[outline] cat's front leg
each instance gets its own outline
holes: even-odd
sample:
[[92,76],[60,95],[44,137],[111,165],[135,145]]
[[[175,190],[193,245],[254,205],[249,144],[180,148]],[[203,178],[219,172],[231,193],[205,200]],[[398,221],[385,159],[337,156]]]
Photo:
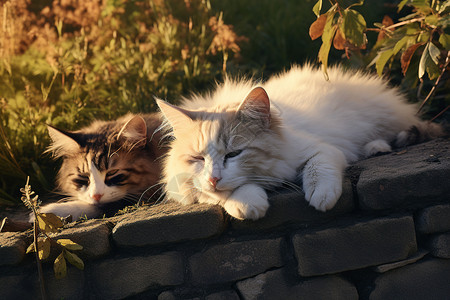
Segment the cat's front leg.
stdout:
[[223,206],[227,212],[229,214],[233,217],[239,219],[249,219],[256,220],[263,217],[269,207],[268,196],[263,188],[255,184],[246,184],[233,191],[233,192],[226,200]]
[[[71,214],[72,220],[75,221],[81,217],[94,218],[98,216],[101,212],[99,208],[83,201],[78,200],[76,201],[71,201],[59,203],[54,203],[46,205],[41,207],[39,211],[41,213],[52,213],[60,217],[66,217]],[[30,213],[30,217],[29,221],[32,222],[34,221],[34,215]]]
[[343,152],[336,148],[322,143],[319,147],[318,152],[308,160],[303,169],[303,186],[306,200],[314,207],[318,210],[324,211],[332,209],[342,194],[342,175],[347,163]]

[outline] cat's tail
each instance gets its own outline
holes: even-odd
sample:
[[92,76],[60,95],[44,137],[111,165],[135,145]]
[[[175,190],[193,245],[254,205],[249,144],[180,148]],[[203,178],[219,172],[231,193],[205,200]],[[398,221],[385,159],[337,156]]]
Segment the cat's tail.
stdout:
[[441,125],[439,124],[426,121],[422,121],[410,127],[408,130],[401,131],[396,137],[395,144],[397,147],[401,147],[409,145],[416,144],[420,143],[446,135],[445,131]]

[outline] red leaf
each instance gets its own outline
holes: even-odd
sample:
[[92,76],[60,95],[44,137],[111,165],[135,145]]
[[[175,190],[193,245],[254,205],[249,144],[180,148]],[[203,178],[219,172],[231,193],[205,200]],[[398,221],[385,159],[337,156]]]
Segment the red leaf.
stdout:
[[338,29],[335,36],[333,40],[333,45],[335,49],[340,50],[344,50],[346,46],[346,41],[342,34],[340,30]]
[[327,18],[327,14],[321,14],[318,19],[312,23],[309,29],[309,34],[312,40],[314,40],[320,37],[323,33],[324,28],[326,23]]
[[405,74],[411,61],[413,55],[417,49],[419,47],[423,45],[425,43],[418,43],[411,46],[404,51],[401,56],[401,62],[402,72],[404,76]]
[[[390,26],[394,24],[393,20],[387,15],[385,15],[382,21],[382,25],[384,25],[386,27]],[[380,31],[378,35],[377,42],[381,40],[385,37],[385,33],[382,29],[382,31]]]

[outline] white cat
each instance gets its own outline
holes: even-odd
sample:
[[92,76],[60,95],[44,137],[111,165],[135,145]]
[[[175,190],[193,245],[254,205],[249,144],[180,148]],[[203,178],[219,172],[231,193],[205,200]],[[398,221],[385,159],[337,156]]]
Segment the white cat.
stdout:
[[212,93],[205,96],[194,96],[189,100],[185,98],[182,107],[177,107],[161,100],[157,102],[174,138],[164,163],[163,174],[167,197],[185,204],[197,202],[220,204],[232,216],[239,219],[257,219],[264,216],[269,206],[265,188],[271,188],[301,176],[306,200],[319,211],[331,210],[341,195],[343,171],[349,163],[376,153],[391,151],[391,143],[402,146],[412,142],[412,137],[418,140],[436,137],[443,132],[439,125],[425,123],[415,116],[416,108],[406,102],[398,89],[388,87],[387,83],[379,78],[359,72],[346,72],[340,68],[329,69],[329,81],[325,80],[322,72],[309,66],[295,67],[261,84],[250,81],[237,81],[227,80]]

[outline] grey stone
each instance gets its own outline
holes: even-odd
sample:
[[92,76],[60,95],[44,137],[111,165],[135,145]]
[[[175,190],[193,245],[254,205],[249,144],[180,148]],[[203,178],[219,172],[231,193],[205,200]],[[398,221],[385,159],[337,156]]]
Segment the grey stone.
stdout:
[[409,257],[407,259],[392,263],[380,265],[373,268],[374,271],[378,273],[382,273],[398,268],[414,263],[421,259],[426,255],[430,252],[429,251],[421,249],[416,253]]
[[269,196],[270,206],[265,216],[257,221],[232,219],[231,222],[232,229],[251,230],[261,230],[276,227],[281,225],[294,223],[307,224],[319,221],[327,220],[351,211],[354,209],[353,191],[350,180],[346,179],[343,184],[343,193],[341,197],[334,208],[326,212],[322,212],[315,209],[304,199],[304,193],[282,190]]
[[1,276],[0,274],[0,299],[36,299],[35,291],[34,287],[30,286],[30,283],[26,281],[24,275],[15,275]]
[[436,235],[431,238],[428,243],[428,246],[433,256],[441,258],[450,258],[450,232],[448,233]]
[[28,246],[26,243],[26,234],[22,233],[8,232],[0,232],[0,266],[7,265],[12,265],[20,263],[23,259]]
[[160,300],[177,300],[177,298],[173,292],[171,291],[165,291],[160,294],[159,294],[157,299]]
[[183,259],[179,253],[173,252],[158,255],[142,257],[134,257],[106,260],[92,267],[90,277],[91,285],[95,292],[97,298],[104,299],[120,299],[140,293],[154,287],[165,286],[172,286],[182,284],[184,280],[184,268]]
[[194,284],[209,284],[229,282],[256,275],[274,267],[280,267],[283,263],[281,253],[283,246],[282,238],[276,238],[277,239],[255,240],[240,242],[235,242],[223,245],[215,245],[204,251],[193,255],[189,260],[189,266],[191,273],[191,278]]
[[401,260],[406,258],[417,251],[417,247],[413,220],[411,216],[405,216],[396,218],[380,218],[341,227],[331,228],[309,232],[300,232],[293,237],[293,242],[298,263],[298,271],[301,276],[312,276],[342,272]]
[[369,293],[367,298],[371,300],[402,299],[414,300],[433,299],[449,299],[450,291],[450,260],[436,259],[427,260],[410,265],[388,272],[384,273],[375,279],[370,285],[373,287]]
[[83,259],[89,259],[98,258],[109,253],[111,249],[109,237],[111,231],[107,222],[102,220],[91,220],[81,223],[71,223],[68,228],[56,234],[52,234],[52,238],[55,240],[62,239],[69,239],[83,247],[84,249],[74,252]]
[[205,300],[238,300],[240,299],[236,291],[232,290],[229,290],[220,292],[210,294],[205,297]]
[[300,282],[293,282],[283,269],[269,271],[252,278],[236,283],[240,293],[245,300],[274,299],[315,299],[319,300],[326,299],[340,299],[345,300],[358,299],[358,293],[354,285],[341,277],[335,276],[326,276],[307,280]]
[[361,209],[372,210],[378,210],[396,207],[415,206],[419,205],[424,206],[428,203],[439,201],[448,201],[450,193],[450,184],[447,183],[450,176],[450,140],[439,139],[425,143],[409,147],[404,151],[376,157],[361,161],[355,164],[355,168],[363,170],[360,174],[357,186],[358,197]]
[[[450,231],[450,204],[443,205],[438,205],[426,208],[419,212],[416,219],[416,226],[419,232],[427,234],[432,233],[443,232]],[[450,195],[449,200],[450,202]]]
[[184,206],[174,203],[167,203],[144,208],[123,217],[114,228],[112,235],[114,240],[118,246],[136,246],[153,245],[205,238],[220,234],[224,230],[225,226],[223,211],[221,207],[203,204],[188,205]]
[[80,270],[72,266],[68,262],[67,267],[67,273],[66,277],[60,279],[56,279],[54,273],[52,269],[44,273],[45,279],[46,288],[49,299],[57,299],[74,300],[86,298],[84,296],[85,274],[83,270]]

